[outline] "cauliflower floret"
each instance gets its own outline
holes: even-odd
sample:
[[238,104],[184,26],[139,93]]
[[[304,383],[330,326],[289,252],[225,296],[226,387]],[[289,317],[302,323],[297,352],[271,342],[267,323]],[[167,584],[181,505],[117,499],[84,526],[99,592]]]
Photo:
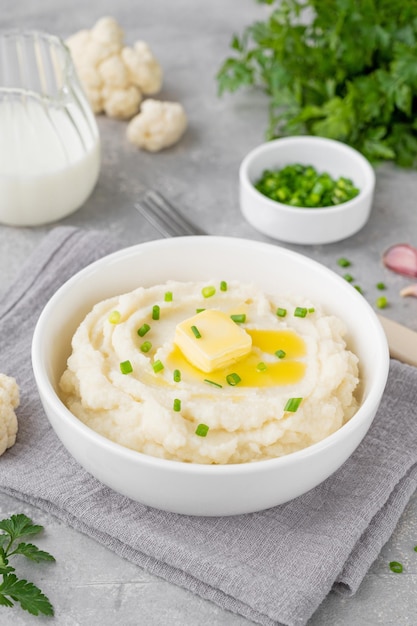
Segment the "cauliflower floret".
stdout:
[[127,136],[129,141],[140,148],[155,152],[172,145],[177,142],[185,131],[187,124],[187,118],[184,110],[181,104],[173,102],[164,102],[151,99],[147,99],[142,104],[140,113],[133,118],[128,125],[127,130]]
[[125,89],[129,84],[129,73],[122,59],[119,55],[112,55],[100,64],[98,68],[98,74],[104,83],[108,88],[112,87]]
[[0,456],[9,448],[15,444],[18,427],[17,418],[14,410],[19,406],[19,389],[15,379],[0,373]]
[[118,22],[113,17],[105,16],[98,20],[91,30],[91,35],[96,41],[101,43],[108,48],[113,48],[114,52],[118,51],[123,47],[124,33]]
[[69,49],[80,80],[94,113],[98,114],[105,112],[108,116],[124,119],[132,118],[138,111],[142,98],[142,93],[153,94],[160,90],[162,83],[162,69],[145,42],[136,42],[134,49],[124,46],[124,34],[122,29],[113,17],[103,17],[89,30],[81,30],[69,37],[66,42]]
[[137,87],[133,86],[130,86],[125,89],[106,89],[102,92],[104,100],[104,112],[110,117],[122,119],[128,119],[135,115],[139,107],[141,100],[141,94]]
[[139,87],[143,94],[148,95],[152,95],[157,93],[161,90],[163,75],[162,68],[151,51],[147,43],[141,41],[137,41],[133,48],[129,47],[124,47],[121,53],[122,58],[125,64],[132,82]]

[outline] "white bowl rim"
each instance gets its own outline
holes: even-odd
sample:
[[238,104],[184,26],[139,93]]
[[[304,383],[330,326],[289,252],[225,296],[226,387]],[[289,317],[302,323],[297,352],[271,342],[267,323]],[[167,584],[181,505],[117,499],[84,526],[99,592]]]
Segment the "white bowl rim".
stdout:
[[[127,448],[101,435],[86,425],[73,414],[69,410],[60,399],[46,373],[41,356],[42,334],[47,323],[46,319],[56,300],[73,286],[80,278],[93,271],[104,262],[111,262],[133,253],[138,249],[142,250],[153,247],[163,247],[175,241],[180,245],[186,242],[211,239],[215,248],[217,242],[231,241],[241,243],[255,249],[279,248],[280,253],[308,262],[337,279],[348,287],[345,280],[323,264],[302,254],[273,244],[236,237],[197,235],[154,240],[126,247],[104,256],[77,272],[60,287],[51,297],[41,312],[34,330],[31,353],[33,373],[41,395],[48,398],[48,402],[60,417],[70,422],[73,427],[89,439],[116,455],[132,461],[138,460],[152,467],[173,471],[204,475],[217,474],[231,475],[261,472],[274,466],[290,466],[301,459],[318,454],[323,450],[330,447],[345,435],[344,433],[354,429],[368,409],[376,411],[385,387],[389,370],[389,353],[385,334],[376,314],[365,300],[361,301],[371,317],[374,329],[379,337],[380,354],[375,363],[377,384],[372,387],[367,398],[350,420],[336,431],[324,439],[301,450],[279,457],[246,463],[226,464],[208,464],[188,463],[155,457]],[[352,293],[352,297],[364,298],[358,293]]]
[[[314,211],[315,215],[335,214],[344,212],[347,210],[361,198],[373,192],[375,185],[375,173],[373,168],[367,159],[358,151],[345,143],[335,140],[317,136],[301,135],[295,136],[278,138],[259,145],[253,149],[246,155],[241,163],[239,170],[239,177],[242,185],[255,197],[264,200],[266,204],[275,209],[278,207],[280,211],[293,215],[305,216],[305,211]],[[304,143],[331,145],[336,147],[357,160],[361,165],[365,173],[366,181],[365,185],[359,190],[359,194],[350,200],[335,206],[323,207],[294,207],[272,199],[258,191],[250,180],[248,174],[248,168],[259,155],[268,152],[272,152],[278,144],[283,147],[290,144],[306,144]]]

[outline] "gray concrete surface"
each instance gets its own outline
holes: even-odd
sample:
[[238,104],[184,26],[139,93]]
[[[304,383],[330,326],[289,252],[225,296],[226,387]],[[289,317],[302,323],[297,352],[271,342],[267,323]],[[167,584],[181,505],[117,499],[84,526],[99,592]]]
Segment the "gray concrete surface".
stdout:
[[[79,29],[91,27],[95,20],[104,15],[114,15],[124,27],[128,44],[141,37],[150,44],[165,69],[164,88],[158,98],[181,101],[187,110],[190,125],[186,135],[176,147],[157,155],[137,151],[125,139],[125,123],[100,117],[98,121],[102,140],[103,163],[98,185],[85,206],[60,223],[117,232],[127,245],[157,238],[158,234],[134,209],[133,204],[138,193],[148,187],[158,188],[212,234],[238,236],[268,241],[244,221],[239,211],[237,177],[239,164],[245,153],[262,141],[267,115],[266,100],[262,94],[249,91],[220,99],[216,95],[215,74],[226,55],[231,35],[268,10],[251,0],[158,0],[129,2],[125,0],[42,0],[38,2],[2,0],[1,29],[17,27],[42,29],[65,37]],[[137,626],[249,626],[250,622],[148,574],[111,553],[93,541],[38,510],[15,499],[0,495],[0,518],[22,511],[47,527],[40,544],[57,556],[57,565],[35,570],[30,563],[26,566],[27,576],[35,580],[55,604],[56,617],[53,621],[32,617],[20,610],[0,608],[0,626],[52,623],[62,626]],[[417,243],[417,177],[415,172],[384,165],[378,169],[375,203],[370,221],[360,233],[338,244],[311,247],[289,246],[339,271],[336,261],[343,254],[353,261],[351,272],[364,289],[364,295],[372,305],[378,295],[375,285],[382,280],[388,285],[387,295],[391,304],[384,314],[417,330],[417,299],[399,297],[400,288],[411,281],[383,269],[380,255],[389,245],[400,242]],[[309,626],[343,626],[381,624],[412,625],[417,623],[417,555],[412,549],[417,543],[417,499],[414,495],[395,532],[372,567],[355,597],[346,600],[331,594],[309,622]],[[0,296],[18,274],[21,264],[52,226],[32,228],[14,228],[0,225]],[[389,560],[404,562],[405,570],[402,575],[392,574],[388,568]]]

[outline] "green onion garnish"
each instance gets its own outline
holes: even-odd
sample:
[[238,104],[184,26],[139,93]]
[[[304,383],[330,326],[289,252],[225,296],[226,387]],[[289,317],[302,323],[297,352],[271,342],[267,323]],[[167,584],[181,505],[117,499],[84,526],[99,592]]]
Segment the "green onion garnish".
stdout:
[[204,383],[205,382],[216,387],[221,388],[222,388],[222,385],[216,382],[209,379],[204,379]]
[[295,311],[294,312],[294,316],[302,318],[306,317],[307,313],[307,308],[303,307],[296,307]]
[[108,317],[108,321],[112,324],[117,324],[119,323],[121,319],[121,315],[119,311],[115,310],[110,313]]
[[165,302],[171,302],[173,299],[173,293],[169,291],[165,293],[164,298]]
[[310,307],[309,309],[308,307],[308,313],[313,313],[315,312],[315,308],[314,307]]
[[391,561],[389,564],[390,570],[395,573],[402,573],[403,571],[403,565],[400,563],[395,561]]
[[227,291],[228,285],[227,287],[227,282],[225,281],[221,281],[220,284],[220,290],[223,291]]
[[386,288],[386,287],[385,283],[381,282],[378,282],[376,286],[378,290],[385,290]]
[[195,431],[195,434],[201,437],[206,437],[210,427],[205,424],[202,423],[198,425]]
[[216,290],[214,286],[207,286],[202,289],[202,294],[204,298],[208,298],[213,296],[215,294]]
[[376,306],[381,309],[384,308],[386,308],[388,305],[388,301],[387,297],[383,296],[380,297],[376,299]]
[[141,337],[142,337],[150,330],[150,326],[146,323],[145,323],[138,329],[137,334]]
[[200,338],[201,338],[201,334],[198,329],[194,324],[193,326],[192,324],[191,329],[194,335],[197,339]]
[[149,352],[150,351],[152,347],[152,343],[150,341],[146,341],[140,346],[140,350],[145,353]]
[[197,308],[196,311],[197,314],[202,312],[206,310],[205,308]]
[[229,317],[236,323],[244,323],[246,320],[246,314],[233,314]]
[[160,318],[160,309],[159,305],[154,305],[152,309],[152,319],[155,320],[159,320]]
[[160,360],[156,360],[152,365],[154,372],[157,373],[163,370],[164,369],[164,365],[163,364]]
[[279,317],[285,317],[287,314],[287,310],[284,308],[278,307],[276,311],[276,315]]
[[260,362],[256,367],[256,371],[261,372],[262,372],[266,371],[267,367],[265,363],[264,362]]
[[176,369],[175,369],[173,373],[173,380],[176,382],[180,382],[181,380],[181,374],[180,370]]
[[351,262],[347,259],[343,257],[340,257],[337,262],[340,267],[349,267],[351,264]]
[[133,370],[133,368],[131,362],[128,360],[125,361],[120,363],[120,370],[122,374],[128,374],[132,372]]
[[236,373],[232,373],[228,375],[227,374],[226,379],[229,385],[234,386],[238,384],[241,380],[240,376]]
[[362,288],[358,285],[354,285],[354,288],[361,294],[363,294],[363,292]]
[[181,400],[176,398],[173,402],[173,410],[177,412],[181,411]]
[[414,551],[417,552],[417,544],[414,548]]
[[346,280],[346,281],[351,283],[352,282],[354,281],[354,277],[351,274],[347,273],[342,277]]
[[284,350],[280,349],[278,349],[275,353],[276,356],[280,359],[284,358],[286,356],[286,352]]
[[284,408],[284,411],[291,412],[296,412],[299,407],[301,403],[303,398],[290,398],[287,402]]

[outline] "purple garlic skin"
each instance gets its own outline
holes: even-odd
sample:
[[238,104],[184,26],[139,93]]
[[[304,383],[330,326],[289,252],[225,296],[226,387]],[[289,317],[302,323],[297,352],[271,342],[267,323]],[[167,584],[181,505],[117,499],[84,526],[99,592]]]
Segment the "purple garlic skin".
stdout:
[[[406,276],[417,277],[417,248],[414,247],[408,244],[398,244],[392,246],[385,251],[383,255],[383,262],[386,267],[395,272]],[[416,295],[414,294],[404,294],[407,295]]]

